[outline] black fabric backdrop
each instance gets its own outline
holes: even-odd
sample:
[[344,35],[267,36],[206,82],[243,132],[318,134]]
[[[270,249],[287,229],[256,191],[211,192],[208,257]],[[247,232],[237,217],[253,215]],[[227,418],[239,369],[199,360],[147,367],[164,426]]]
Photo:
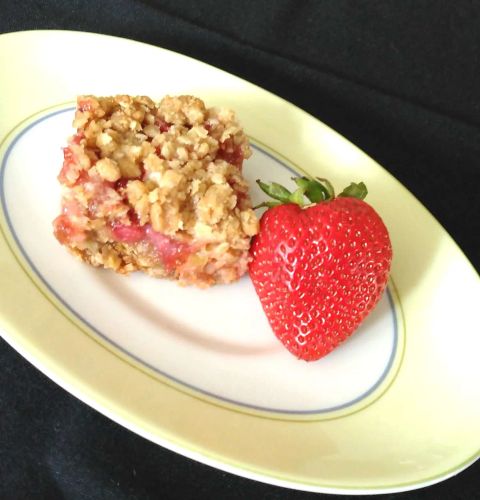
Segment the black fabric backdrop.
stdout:
[[[378,161],[412,191],[442,223],[476,267],[480,268],[480,196],[480,3],[471,1],[269,1],[107,0],[101,2],[56,0],[12,2],[0,0],[0,32],[34,29],[71,29],[110,34],[134,39],[171,49],[210,63],[249,80],[293,102],[336,129]],[[60,389],[0,341],[0,499],[53,499],[258,498],[293,499],[314,498],[314,494],[302,493],[261,484],[212,469],[165,450],[121,428]],[[478,462],[463,473],[443,483],[415,492],[383,496],[398,499],[480,499],[480,466]],[[0,68],[0,76],[9,68]]]

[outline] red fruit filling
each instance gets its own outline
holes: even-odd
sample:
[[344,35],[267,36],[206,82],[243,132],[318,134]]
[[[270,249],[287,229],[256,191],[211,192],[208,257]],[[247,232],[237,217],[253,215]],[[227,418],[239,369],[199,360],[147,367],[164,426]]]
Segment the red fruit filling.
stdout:
[[75,241],[79,242],[85,239],[85,232],[74,225],[70,216],[66,214],[62,214],[55,219],[53,223],[54,229],[54,234],[58,241],[62,244],[66,244],[70,242]]
[[150,242],[154,245],[158,252],[159,256],[166,268],[172,270],[178,265],[184,262],[192,252],[192,248],[187,244],[175,240],[169,237],[155,231],[150,226],[146,226],[146,234]]
[[177,266],[185,261],[192,252],[192,250],[190,246],[153,230],[150,225],[142,226],[136,224],[128,225],[117,223],[112,223],[112,236],[116,241],[124,243],[138,243],[142,241],[146,241],[153,245],[157,252],[158,256],[166,268],[171,271]]
[[222,159],[231,164],[241,169],[244,158],[242,149],[239,145],[235,145],[232,139],[230,138],[220,144],[217,156],[218,159]]
[[77,106],[79,111],[82,112],[87,112],[92,110],[92,101],[89,99],[85,99],[87,100],[81,100],[79,101]]
[[64,159],[62,168],[58,176],[60,183],[69,185],[70,183],[67,175],[71,168],[75,166],[74,156],[70,148],[66,146],[63,150]]
[[141,241],[145,239],[145,231],[144,227],[136,225],[128,225],[117,223],[112,223],[112,234],[114,239],[119,242],[126,243],[136,243]]
[[74,135],[71,141],[74,144],[79,145],[81,141],[84,137],[84,133],[82,132],[78,132],[78,133]]
[[162,133],[167,132],[171,126],[171,124],[162,119],[157,117],[154,123],[159,128]]

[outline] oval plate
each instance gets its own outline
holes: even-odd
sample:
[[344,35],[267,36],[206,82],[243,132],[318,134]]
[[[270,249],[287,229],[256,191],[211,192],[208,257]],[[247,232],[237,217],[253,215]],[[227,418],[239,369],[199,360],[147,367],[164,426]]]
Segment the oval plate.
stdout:
[[[326,493],[375,493],[407,490],[432,484],[457,473],[478,458],[480,427],[480,366],[477,362],[480,338],[474,328],[480,295],[479,278],[460,250],[425,208],[385,170],[337,133],[293,105],[249,83],[210,66],[172,52],[131,41],[91,34],[49,31],[0,35],[0,67],[9,68],[0,81],[0,191],[1,207],[0,264],[2,271],[0,313],[1,335],[29,361],[72,394],[125,427],[165,447],[202,462],[242,476],[282,486]],[[59,189],[56,177],[62,161],[61,148],[70,132],[75,95],[143,94],[158,99],[167,94],[194,93],[211,105],[224,105],[235,109],[254,146],[254,155],[244,166],[255,201],[262,197],[253,183],[257,177],[284,182],[301,171],[329,178],[339,187],[353,180],[365,180],[370,192],[368,199],[389,226],[395,254],[391,282],[382,301],[358,332],[335,352],[316,363],[300,363],[278,344],[270,331],[248,276],[231,286],[201,291],[142,276],[122,277],[82,265],[66,253],[52,237],[51,221],[59,209]]]

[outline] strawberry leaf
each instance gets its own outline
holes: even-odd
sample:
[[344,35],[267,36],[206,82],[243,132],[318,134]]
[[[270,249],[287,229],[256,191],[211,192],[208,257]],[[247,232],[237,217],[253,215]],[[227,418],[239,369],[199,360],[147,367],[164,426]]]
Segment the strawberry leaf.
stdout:
[[294,193],[293,192],[289,198],[290,202],[298,205],[301,207],[305,206],[304,205],[304,199],[305,189],[301,187],[299,187]]
[[299,187],[305,189],[305,196],[313,203],[318,203],[329,199],[329,193],[327,189],[321,184],[317,181],[306,177],[298,177],[296,178],[292,178]]
[[335,198],[335,192],[334,188],[332,184],[328,179],[324,178],[317,177],[316,179],[319,181],[319,185],[327,192],[327,198],[325,199],[329,200]]
[[279,184],[274,182],[270,184],[265,183],[259,180],[256,181],[263,192],[264,192],[269,196],[284,203],[290,203],[290,197],[292,193],[287,189]]
[[366,185],[362,182],[358,183],[353,183],[353,182],[343,190],[338,196],[341,197],[351,197],[356,198],[362,200],[367,196],[368,192]]
[[[333,185],[327,179],[318,177],[314,178],[305,176],[301,177],[293,177],[292,179],[298,187],[293,193],[278,183],[273,182],[269,184],[265,183],[260,180],[256,181],[262,191],[275,200],[262,203],[254,208],[266,207],[270,208],[283,204],[295,204],[303,208],[307,205],[305,197],[313,204],[334,200],[335,198],[335,193]],[[364,182],[356,183],[352,183],[337,196],[342,197],[353,197],[362,200],[365,198],[368,192]]]

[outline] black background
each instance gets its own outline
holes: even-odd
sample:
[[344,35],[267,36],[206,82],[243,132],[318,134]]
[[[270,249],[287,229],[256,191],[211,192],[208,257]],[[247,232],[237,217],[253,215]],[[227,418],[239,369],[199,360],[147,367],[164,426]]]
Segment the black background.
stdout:
[[[384,166],[418,197],[456,240],[478,271],[480,264],[480,3],[471,1],[261,1],[175,0],[33,1],[12,2],[0,0],[0,32],[34,29],[70,29],[110,34],[139,40],[193,56],[253,82],[289,100],[333,127]],[[0,340],[0,499],[141,499],[172,498],[285,499],[327,498],[317,495],[273,487],[227,474],[184,458],[152,444],[118,426],[57,387]],[[433,487],[406,493],[378,497],[395,499],[480,499],[480,462],[457,476]],[[1,79],[8,68],[0,68]]]

